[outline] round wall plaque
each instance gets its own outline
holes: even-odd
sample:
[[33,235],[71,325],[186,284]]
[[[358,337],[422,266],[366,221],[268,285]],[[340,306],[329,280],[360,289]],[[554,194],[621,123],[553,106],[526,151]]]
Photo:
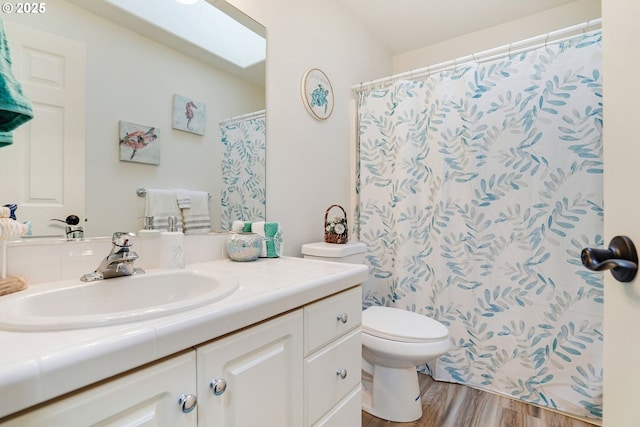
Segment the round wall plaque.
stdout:
[[301,88],[304,105],[311,116],[318,120],[326,120],[332,113],[334,102],[333,90],[329,79],[324,72],[316,68],[312,68],[304,73],[301,83]]

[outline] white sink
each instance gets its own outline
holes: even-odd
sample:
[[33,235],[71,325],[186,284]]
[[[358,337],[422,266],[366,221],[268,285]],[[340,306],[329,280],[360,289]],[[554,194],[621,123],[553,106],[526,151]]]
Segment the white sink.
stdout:
[[0,329],[19,331],[44,331],[87,328],[145,320],[185,311],[218,301],[230,295],[238,289],[238,282],[234,277],[193,270],[160,270],[132,276],[87,282],[76,280],[34,285],[27,290],[0,297]]

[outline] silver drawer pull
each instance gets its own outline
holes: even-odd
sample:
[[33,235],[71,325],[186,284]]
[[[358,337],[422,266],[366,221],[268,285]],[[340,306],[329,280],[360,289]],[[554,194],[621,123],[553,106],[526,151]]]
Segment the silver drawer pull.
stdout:
[[347,313],[342,313],[337,316],[337,320],[344,324],[346,324],[348,320],[348,316]]
[[197,399],[195,395],[189,394],[182,394],[179,398],[179,402],[181,409],[183,413],[189,413],[193,411],[196,407],[197,403]]
[[223,394],[225,392],[227,384],[225,380],[223,379],[212,379],[210,383],[210,387],[214,395],[218,396]]
[[347,376],[347,370],[345,369],[339,369],[336,371],[336,375],[342,379],[345,379]]

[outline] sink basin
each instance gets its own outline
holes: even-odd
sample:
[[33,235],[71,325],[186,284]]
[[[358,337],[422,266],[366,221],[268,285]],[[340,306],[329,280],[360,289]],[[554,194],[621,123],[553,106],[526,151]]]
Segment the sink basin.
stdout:
[[190,270],[157,270],[138,275],[96,281],[88,283],[77,280],[65,281],[36,285],[26,290],[0,298],[0,329],[22,331],[39,331],[87,328],[139,321],[174,314],[215,302],[227,297],[237,290],[239,282],[233,277]]

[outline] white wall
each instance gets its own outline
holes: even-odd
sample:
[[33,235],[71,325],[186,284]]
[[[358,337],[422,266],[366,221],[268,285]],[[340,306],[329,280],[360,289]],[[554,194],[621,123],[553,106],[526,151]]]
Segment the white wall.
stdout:
[[[136,231],[143,226],[138,218],[144,214],[144,200],[136,195],[135,188],[187,188],[208,191],[212,196],[211,206],[215,226],[219,226],[220,208],[220,148],[219,121],[225,118],[264,109],[265,101],[263,88],[247,84],[234,77],[200,61],[159,44],[62,0],[50,0],[46,2],[47,11],[41,15],[4,14],[3,19],[85,43],[87,47],[86,128],[85,172],[86,176],[86,234],[90,236],[109,236],[115,231]],[[160,130],[161,164],[157,166],[119,161],[118,124],[120,120],[156,127]],[[206,136],[201,136],[172,129],[172,94],[183,95],[207,104]]]
[[[350,149],[353,145],[350,132],[354,118],[351,109],[351,86],[354,82],[365,81],[391,72],[391,58],[345,10],[338,0],[313,1],[309,0],[229,0],[232,4],[267,27],[267,42],[267,220],[280,221],[283,228],[285,255],[298,256],[303,243],[323,240],[324,211],[333,203],[339,203],[352,215]],[[316,121],[306,111],[300,95],[300,81],[305,71],[313,67],[322,69],[331,80],[335,95],[335,104],[332,116],[324,121]]]
[[393,73],[395,74],[409,71],[440,63],[523,40],[601,17],[601,0],[579,0],[556,8],[497,26],[468,34],[436,44],[395,56],[393,60]]

